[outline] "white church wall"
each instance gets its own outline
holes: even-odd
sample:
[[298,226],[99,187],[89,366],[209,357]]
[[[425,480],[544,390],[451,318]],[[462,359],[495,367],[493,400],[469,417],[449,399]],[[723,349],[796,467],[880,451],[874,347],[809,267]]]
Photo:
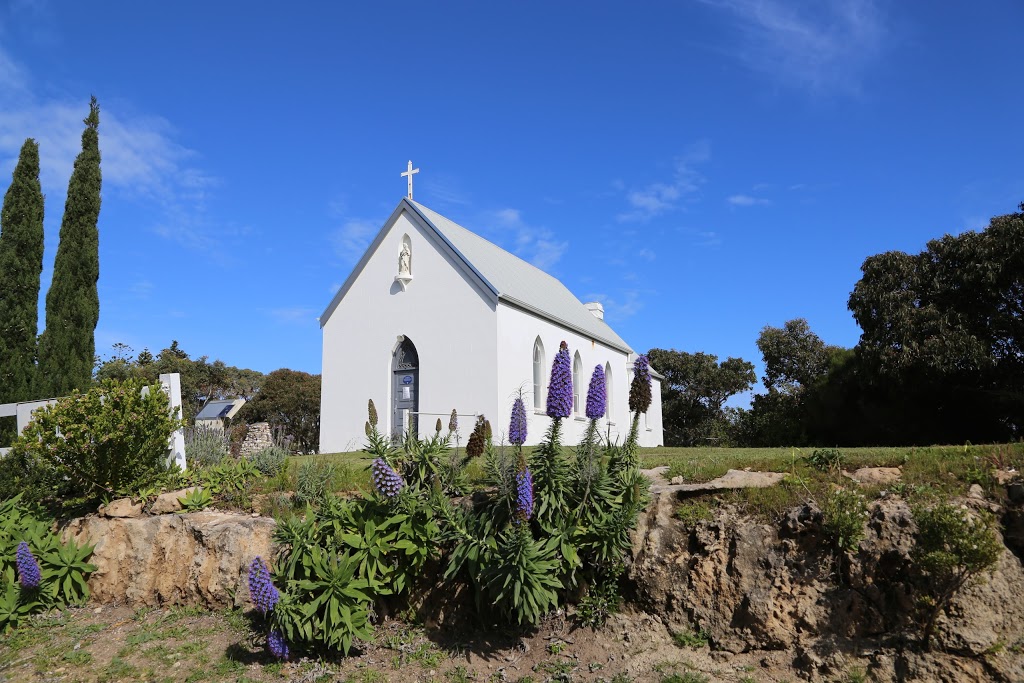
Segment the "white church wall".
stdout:
[[[363,447],[367,399],[372,398],[378,410],[381,430],[390,434],[392,423],[392,355],[401,334],[408,337],[416,347],[419,359],[419,412],[443,413],[442,422],[447,427],[449,412],[494,414],[496,407],[495,367],[497,360],[495,305],[489,292],[483,291],[451,252],[405,213],[401,213],[324,325],[321,430],[321,452],[351,451]],[[405,292],[397,279],[402,240],[407,233],[412,244],[411,276]],[[420,435],[433,434],[436,416],[420,416]],[[464,442],[472,425],[464,417],[460,426]]]
[[[612,439],[624,439],[629,430],[628,402],[627,354],[617,350],[533,314],[500,302],[497,309],[498,331],[498,354],[497,393],[504,398],[491,422],[495,435],[507,432],[511,413],[511,405],[520,387],[524,390],[528,420],[528,445],[534,445],[542,439],[551,422],[542,409],[538,415],[533,409],[533,351],[536,338],[540,335],[545,351],[543,381],[546,388],[550,373],[551,364],[562,340],[567,342],[571,358],[578,350],[582,363],[580,378],[580,416],[563,420],[563,445],[575,444],[580,440],[586,427],[585,402],[591,376],[596,365],[610,365],[612,372],[611,422],[610,429]],[[601,423],[603,433],[610,427],[603,419]]]

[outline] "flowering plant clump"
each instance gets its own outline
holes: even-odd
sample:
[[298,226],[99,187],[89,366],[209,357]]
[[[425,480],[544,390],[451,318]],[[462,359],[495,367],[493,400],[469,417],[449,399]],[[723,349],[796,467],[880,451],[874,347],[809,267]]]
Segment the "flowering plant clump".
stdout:
[[646,413],[652,403],[651,378],[648,359],[646,355],[639,355],[634,363],[634,374],[629,393],[629,408],[632,413]]
[[260,556],[256,556],[250,565],[249,572],[249,586],[250,596],[253,602],[263,615],[270,613],[280,599],[279,593],[272,581],[267,567]]
[[594,370],[590,383],[587,396],[586,407],[586,415],[588,419],[595,420],[604,416],[606,409],[607,399],[605,374],[603,366],[597,365]]
[[571,364],[567,343],[562,341],[553,361],[547,398],[546,413],[550,418],[566,418],[570,416],[573,405],[573,392]]
[[534,504],[532,476],[528,468],[517,474],[516,479],[517,489],[515,519],[516,523],[527,521],[531,518]]
[[22,587],[26,589],[34,589],[39,587],[41,580],[41,574],[38,562],[32,553],[27,543],[23,541],[18,544],[16,554],[16,565],[18,570],[19,578]]
[[371,465],[371,476],[374,486],[380,494],[388,498],[392,498],[398,494],[404,484],[400,475],[382,458],[376,458]]
[[287,660],[289,656],[289,650],[284,635],[279,631],[275,629],[270,632],[267,639],[268,647],[274,657],[280,660]]
[[466,449],[467,457],[472,458],[481,456],[484,452],[486,447],[488,426],[485,418],[481,415],[477,419],[472,432],[467,443]]
[[525,408],[522,398],[520,397],[515,400],[512,409],[509,431],[509,441],[514,445],[521,446],[525,443],[527,436],[527,420]]

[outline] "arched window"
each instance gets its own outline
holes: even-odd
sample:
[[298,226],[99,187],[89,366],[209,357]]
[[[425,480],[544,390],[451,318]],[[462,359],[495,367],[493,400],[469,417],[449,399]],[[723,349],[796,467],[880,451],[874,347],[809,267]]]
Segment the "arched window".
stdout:
[[542,411],[545,409],[544,400],[544,384],[545,356],[543,343],[538,335],[535,341],[533,352],[533,387],[534,407],[536,411]]
[[606,392],[606,417],[609,422],[613,422],[613,414],[614,388],[612,374],[612,369],[610,363],[606,363],[605,370]]
[[579,416],[582,410],[581,391],[581,380],[580,376],[582,365],[581,358],[577,350],[574,357],[572,377],[573,389],[573,404],[574,414]]

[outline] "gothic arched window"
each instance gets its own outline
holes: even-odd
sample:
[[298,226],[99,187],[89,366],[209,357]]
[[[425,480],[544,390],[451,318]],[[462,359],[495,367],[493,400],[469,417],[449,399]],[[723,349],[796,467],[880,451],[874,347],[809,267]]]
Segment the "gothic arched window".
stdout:
[[536,411],[542,411],[545,409],[544,402],[544,375],[545,357],[543,344],[539,336],[535,340],[533,351],[533,397],[534,407]]
[[580,415],[582,410],[581,391],[581,380],[580,376],[581,372],[582,364],[581,358],[577,350],[574,357],[572,376],[573,390],[573,409],[576,416]]
[[610,363],[606,363],[605,370],[606,392],[606,417],[609,422],[613,422],[613,414],[614,388],[612,374],[612,369]]

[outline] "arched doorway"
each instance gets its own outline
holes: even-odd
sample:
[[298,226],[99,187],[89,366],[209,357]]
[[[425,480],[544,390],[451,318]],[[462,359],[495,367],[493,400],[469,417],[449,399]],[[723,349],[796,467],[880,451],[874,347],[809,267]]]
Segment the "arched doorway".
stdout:
[[415,414],[419,411],[418,364],[418,354],[414,344],[409,338],[403,336],[393,354],[392,371],[392,437],[402,438],[410,428],[415,432],[417,423]]

